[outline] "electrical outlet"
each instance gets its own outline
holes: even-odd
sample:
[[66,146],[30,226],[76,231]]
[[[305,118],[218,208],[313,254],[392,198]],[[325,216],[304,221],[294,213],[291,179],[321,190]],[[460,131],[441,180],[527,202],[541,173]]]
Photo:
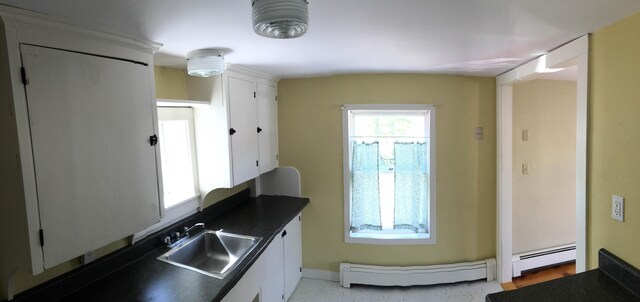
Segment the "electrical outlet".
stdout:
[[613,195],[612,200],[612,218],[621,222],[624,222],[624,198],[620,196]]
[[96,259],[96,255],[95,251],[90,251],[86,253],[82,256],[82,264],[87,264],[95,260]]

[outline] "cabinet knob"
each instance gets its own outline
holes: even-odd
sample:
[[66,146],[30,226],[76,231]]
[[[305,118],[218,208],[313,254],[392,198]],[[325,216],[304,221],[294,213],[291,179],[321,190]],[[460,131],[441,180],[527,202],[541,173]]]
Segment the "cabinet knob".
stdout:
[[158,137],[157,135],[153,135],[149,137],[149,142],[151,146],[154,146],[158,144]]
[[232,128],[231,127],[229,131],[230,135],[234,135],[237,131],[234,129]]
[[257,133],[261,133],[262,131],[263,130],[259,127],[257,127]]

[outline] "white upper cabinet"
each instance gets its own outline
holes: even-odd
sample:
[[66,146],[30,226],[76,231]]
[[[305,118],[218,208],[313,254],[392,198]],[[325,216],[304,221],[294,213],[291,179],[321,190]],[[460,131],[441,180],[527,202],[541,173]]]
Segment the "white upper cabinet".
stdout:
[[261,174],[272,170],[279,166],[278,143],[278,129],[277,106],[277,88],[274,83],[258,83],[257,88],[258,115],[259,157],[259,166]]
[[145,101],[150,99],[148,70],[145,66],[124,61],[46,48],[24,45],[22,49],[23,64],[29,80],[26,90],[41,225],[45,237],[44,252],[44,267],[48,268],[132,234],[158,221],[160,217],[155,148],[148,141],[154,130],[152,102]]
[[16,129],[3,132],[0,142],[17,142],[16,154],[2,154],[2,166],[19,168],[3,171],[11,179],[20,179],[22,185],[5,193],[0,210],[0,220],[28,233],[27,240],[0,237],[10,251],[4,255],[14,255],[15,259],[2,259],[16,267],[26,266],[34,274],[131,235],[160,220],[162,208],[158,149],[152,138],[157,132],[152,55],[159,45],[151,42],[142,42],[60,24],[0,9],[0,84],[3,98],[10,101],[13,111],[11,117]]
[[229,132],[231,139],[231,148],[233,184],[236,185],[245,182],[258,176],[260,171],[259,170],[258,121],[258,113],[256,93],[256,83],[253,81],[229,75],[228,79],[229,113]]
[[277,111],[276,92],[277,79],[266,75],[231,66],[223,75],[207,78],[187,77],[187,86],[189,97],[198,100],[211,100],[208,105],[193,105],[198,163],[199,183],[201,198],[216,188],[230,188],[255,178],[261,174],[272,170],[278,166],[277,133]]

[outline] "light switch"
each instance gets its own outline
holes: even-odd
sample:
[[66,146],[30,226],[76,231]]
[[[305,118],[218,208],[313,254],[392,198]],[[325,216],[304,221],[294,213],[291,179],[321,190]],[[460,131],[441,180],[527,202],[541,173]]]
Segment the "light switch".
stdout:
[[475,139],[478,140],[482,140],[483,138],[483,128],[481,127],[476,127],[475,130]]

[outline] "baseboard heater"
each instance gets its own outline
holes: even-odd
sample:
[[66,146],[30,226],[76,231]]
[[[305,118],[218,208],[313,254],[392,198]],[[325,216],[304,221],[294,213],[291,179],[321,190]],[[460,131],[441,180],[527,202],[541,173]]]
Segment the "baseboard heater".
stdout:
[[576,248],[575,244],[568,245],[525,253],[513,256],[513,277],[517,277],[521,276],[522,272],[529,270],[553,265],[573,261],[575,261],[576,257]]
[[490,281],[496,279],[496,260],[492,258],[482,261],[440,265],[422,266],[409,266],[405,267],[397,266],[379,266],[344,263],[340,263],[340,286],[349,288],[353,284],[358,284],[384,286],[402,286],[425,285],[451,283],[484,279]]

